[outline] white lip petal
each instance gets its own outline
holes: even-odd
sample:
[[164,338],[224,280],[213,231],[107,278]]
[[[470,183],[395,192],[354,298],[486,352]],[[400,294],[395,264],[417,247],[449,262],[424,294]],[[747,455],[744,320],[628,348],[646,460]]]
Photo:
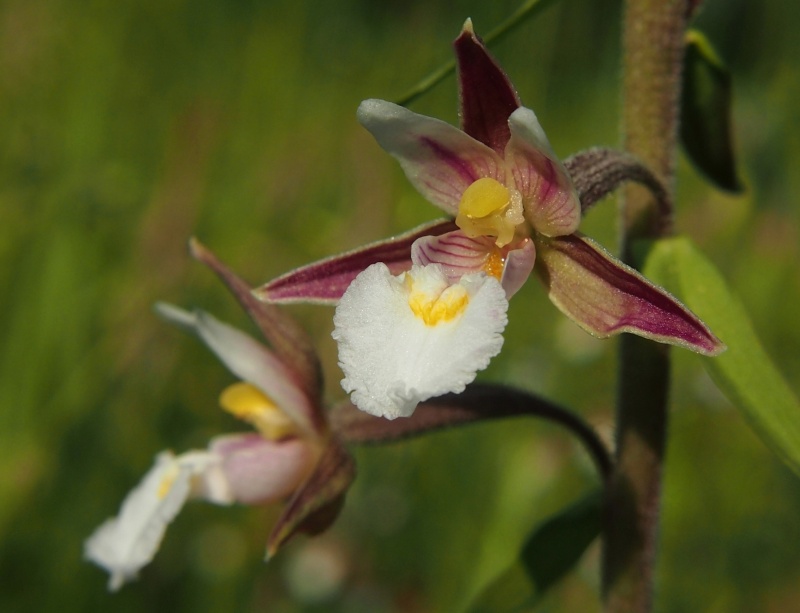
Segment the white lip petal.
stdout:
[[116,591],[125,583],[136,578],[140,569],[150,562],[158,550],[166,529],[192,494],[192,481],[194,477],[213,469],[219,459],[216,455],[203,452],[194,452],[176,457],[170,452],[163,452],[157,456],[154,465],[141,481],[126,497],[117,516],[107,520],[85,541],[84,556],[110,572],[109,590]]
[[[415,266],[407,273],[394,277],[384,264],[374,264],[359,275],[344,294],[334,317],[335,329],[333,335],[339,346],[339,362],[345,374],[342,384],[356,406],[369,413],[391,419],[411,415],[419,402],[445,393],[462,391],[500,350],[503,342],[502,333],[507,322],[506,311],[508,305],[503,288],[497,280],[482,274],[464,276],[459,283],[450,284],[440,265]],[[451,288],[468,298],[453,316],[449,315],[434,323],[427,323],[413,311],[409,301],[411,290],[436,296]]]
[[125,498],[116,517],[107,519],[84,543],[84,557],[109,571],[109,590],[116,591],[126,583],[137,578],[139,571],[153,559],[163,539],[168,525],[172,522],[188,500],[199,499],[219,505],[229,505],[235,502],[246,504],[263,504],[276,501],[289,495],[302,483],[312,469],[318,454],[307,441],[295,438],[282,441],[266,441],[256,434],[238,434],[218,437],[211,441],[208,451],[194,450],[176,456],[168,451],[160,453],[141,481]]

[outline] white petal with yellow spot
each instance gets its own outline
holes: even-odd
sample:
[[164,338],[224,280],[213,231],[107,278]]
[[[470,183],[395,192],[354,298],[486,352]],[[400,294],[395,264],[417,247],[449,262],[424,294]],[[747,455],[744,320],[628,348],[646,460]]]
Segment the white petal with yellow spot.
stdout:
[[[219,455],[199,451],[176,456],[170,452],[163,452],[158,455],[154,465],[136,488],[129,493],[123,503],[118,516],[106,520],[85,542],[84,556],[110,572],[109,589],[115,592],[126,582],[136,578],[140,569],[151,561],[158,549],[166,529],[189,498],[195,494],[194,488],[200,489],[207,494],[220,492],[218,479],[224,478],[219,473]],[[213,502],[226,503],[230,500],[217,499]]]
[[343,296],[336,311],[334,337],[339,346],[339,362],[345,375],[342,385],[358,408],[372,414],[392,419],[411,415],[419,402],[449,392],[461,392],[500,350],[503,342],[502,333],[507,322],[507,299],[498,280],[484,274],[466,275],[457,283],[450,284],[440,265],[414,266],[409,272],[393,277],[385,264],[374,264],[358,275]]

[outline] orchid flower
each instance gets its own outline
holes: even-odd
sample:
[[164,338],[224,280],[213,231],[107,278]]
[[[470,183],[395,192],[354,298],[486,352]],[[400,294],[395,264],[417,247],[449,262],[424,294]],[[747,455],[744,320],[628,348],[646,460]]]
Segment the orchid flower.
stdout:
[[257,432],[214,437],[205,450],[195,450],[176,455],[168,451],[158,454],[151,469],[125,499],[118,515],[104,522],[85,542],[85,557],[110,572],[109,589],[114,591],[135,577],[155,556],[168,526],[187,501],[197,499],[221,505],[234,504],[261,505],[288,501],[274,528],[268,544],[269,556],[296,531],[320,531],[330,523],[355,473],[350,456],[331,435],[320,402],[319,364],[305,335],[273,306],[257,303],[250,295],[248,287],[198,242],[192,242],[193,255],[217,272],[272,343],[272,350],[242,332],[201,311],[191,313],[167,304],[157,304],[157,311],[167,320],[195,333],[240,380],[224,390],[219,399],[223,409],[253,426]]
[[[582,205],[567,171],[555,154],[533,110],[523,107],[507,76],[488,53],[468,20],[455,44],[459,72],[461,129],[382,100],[366,100],[359,106],[358,119],[373,135],[381,147],[397,159],[409,180],[425,198],[455,220],[425,225],[402,235],[292,271],[255,290],[256,297],[269,302],[303,301],[337,303],[334,337],[339,343],[344,388],[358,407],[370,413],[392,417],[410,414],[417,402],[445,391],[461,391],[499,350],[505,319],[505,301],[518,291],[535,269],[554,305],[585,330],[601,339],[624,331],[712,356],[725,349],[708,328],[676,299],[579,232]],[[463,283],[484,286],[491,309],[455,310],[457,317],[421,323],[414,297],[425,284],[427,305],[441,300],[448,314]]]

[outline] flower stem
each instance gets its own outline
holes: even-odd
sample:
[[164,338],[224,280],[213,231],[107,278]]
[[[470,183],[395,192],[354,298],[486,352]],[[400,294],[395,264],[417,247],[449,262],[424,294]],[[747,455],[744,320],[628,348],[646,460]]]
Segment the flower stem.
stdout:
[[602,480],[606,483],[612,474],[612,461],[609,451],[594,429],[578,415],[555,403],[531,393],[503,385],[477,382],[468,385],[465,391],[459,394],[448,394],[421,402],[411,417],[394,420],[378,418],[357,409],[348,401],[336,406],[330,415],[331,426],[338,439],[347,444],[384,444],[466,424],[515,417],[532,417],[549,421],[564,428],[581,443],[592,459]]
[[[655,555],[657,547],[662,473],[667,433],[667,412],[670,370],[669,353],[667,347],[624,334],[621,341],[617,420],[617,462],[607,493],[604,521],[603,573],[602,585],[606,611],[610,613],[644,613],[652,609]],[[685,26],[691,0],[626,0],[624,20],[623,136],[626,151],[636,156],[660,178],[667,191],[668,199],[673,200],[678,119]],[[636,239],[666,236],[672,230],[672,211],[656,206],[653,196],[643,186],[631,185],[624,192],[621,208],[622,259],[635,267],[631,246]]]
[[667,218],[671,218],[672,204],[666,189],[652,171],[634,156],[624,152],[599,147],[582,151],[564,160],[564,164],[572,179],[580,200],[582,215],[586,214],[596,203],[625,183],[632,182],[645,186],[653,197],[658,210]]

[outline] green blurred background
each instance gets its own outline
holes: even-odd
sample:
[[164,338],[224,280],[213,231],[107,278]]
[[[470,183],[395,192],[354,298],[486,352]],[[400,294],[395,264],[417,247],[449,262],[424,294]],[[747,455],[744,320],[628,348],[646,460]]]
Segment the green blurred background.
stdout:
[[[355,108],[364,97],[396,98],[451,55],[449,46],[467,15],[484,34],[516,9],[516,2],[447,1],[147,0],[132,1],[3,0],[0,4],[0,463],[0,611],[321,611],[342,612],[457,611],[514,557],[520,539],[537,523],[595,485],[596,478],[583,451],[552,425],[516,421],[469,428],[383,448],[357,449],[360,476],[334,529],[318,539],[298,538],[266,566],[261,559],[273,511],[190,504],[172,526],[157,558],[135,583],[112,596],[105,591],[106,573],[82,561],[82,540],[117,507],[160,450],[204,447],[211,435],[247,429],[217,408],[216,396],[233,378],[200,343],[159,321],[150,308],[157,299],[204,308],[237,325],[250,325],[219,283],[186,255],[186,239],[196,234],[254,285],[318,257],[404,230],[437,216],[355,120]],[[800,278],[798,274],[800,165],[800,14],[794,2],[709,1],[699,21],[734,71],[736,141],[748,193],[738,198],[711,189],[684,160],[680,162],[678,228],[694,237],[723,271],[748,308],[764,344],[795,389],[800,378]],[[800,611],[800,482],[770,454],[711,383],[699,358],[676,349],[674,396],[658,576],[657,611]],[[558,154],[619,142],[620,2],[563,0],[492,47],[528,105],[535,109]],[[513,299],[506,347],[483,378],[513,383],[551,397],[583,413],[607,437],[611,437],[616,341],[594,341],[556,312],[535,282]],[[598,549],[595,545],[577,571],[545,598],[541,611],[598,611]],[[316,340],[326,366],[328,398],[341,399],[329,308],[292,307]],[[452,77],[413,105],[414,110],[457,122],[455,84]],[[590,213],[582,229],[614,249],[616,214],[611,200]]]

